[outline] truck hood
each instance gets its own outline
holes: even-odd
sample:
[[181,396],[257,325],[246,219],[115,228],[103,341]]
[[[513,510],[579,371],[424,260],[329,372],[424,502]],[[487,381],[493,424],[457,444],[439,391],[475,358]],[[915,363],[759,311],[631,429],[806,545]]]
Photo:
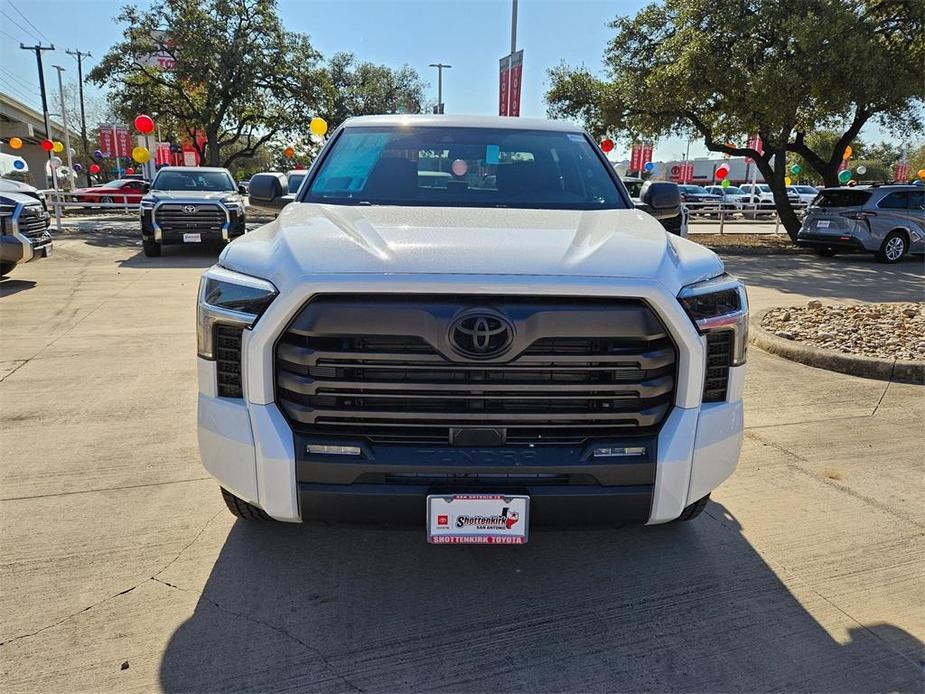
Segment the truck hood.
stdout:
[[700,245],[667,233],[653,217],[635,209],[590,211],[442,207],[342,206],[295,203],[286,206],[275,221],[236,240],[223,251],[219,262],[228,269],[268,279],[281,289],[295,278],[305,275],[363,273],[514,275],[606,277],[657,280],[672,292],[684,285],[720,274],[724,267],[716,254]]
[[237,191],[219,191],[215,192],[191,190],[187,191],[152,190],[146,195],[146,199],[154,199],[162,201],[173,201],[171,200],[184,201],[192,200],[201,201],[218,201],[227,197],[238,196]]

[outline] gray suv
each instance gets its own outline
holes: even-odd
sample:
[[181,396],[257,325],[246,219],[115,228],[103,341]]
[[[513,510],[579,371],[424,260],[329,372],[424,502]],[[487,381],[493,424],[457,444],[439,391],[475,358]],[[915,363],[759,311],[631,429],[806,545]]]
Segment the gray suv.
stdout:
[[830,257],[841,251],[874,252],[882,263],[897,263],[908,253],[925,254],[925,191],[921,187],[909,185],[884,185],[886,186],[828,188],[821,191],[808,210],[797,238],[798,245],[812,247],[821,255]]

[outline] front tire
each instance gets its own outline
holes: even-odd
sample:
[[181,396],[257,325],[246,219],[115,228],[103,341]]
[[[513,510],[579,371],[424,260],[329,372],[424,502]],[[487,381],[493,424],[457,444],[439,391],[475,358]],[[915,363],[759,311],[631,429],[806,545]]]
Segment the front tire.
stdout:
[[694,519],[702,513],[710,499],[710,494],[707,494],[706,496],[686,507],[678,518],[673,522],[686,522]]
[[153,239],[143,238],[143,252],[146,257],[160,257],[162,253],[162,245]]
[[111,196],[102,196],[100,199],[100,203],[103,204],[110,204],[114,201],[113,200]]
[[17,263],[15,262],[0,262],[0,276],[6,276],[16,267]]
[[908,243],[904,234],[898,231],[893,231],[888,234],[884,240],[877,255],[879,261],[888,264],[894,264],[901,260],[908,250]]
[[228,509],[235,517],[247,520],[268,521],[274,520],[261,509],[243,500],[229,492],[225,488],[221,488],[222,495]]
[[822,257],[830,258],[835,256],[837,252],[834,248],[828,247],[816,248],[816,254]]

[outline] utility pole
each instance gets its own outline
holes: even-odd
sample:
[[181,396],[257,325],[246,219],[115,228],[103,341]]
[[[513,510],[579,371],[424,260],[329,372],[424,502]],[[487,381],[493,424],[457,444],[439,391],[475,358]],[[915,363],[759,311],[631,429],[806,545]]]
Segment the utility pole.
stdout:
[[437,68],[438,72],[438,103],[434,113],[442,114],[445,112],[442,97],[442,75],[443,69],[449,69],[453,67],[447,64],[438,63],[428,65],[431,67]]
[[[42,60],[42,51],[55,50],[54,45],[43,46],[40,41],[38,45],[32,46],[26,46],[21,43],[19,48],[35,52],[38,70],[41,97],[46,140],[51,138],[51,133],[49,125],[49,118]],[[52,179],[55,189],[57,189],[57,184],[56,177],[53,173]],[[52,156],[52,152],[48,152],[49,161]]]
[[73,191],[75,180],[69,135],[63,88],[62,73],[66,70],[62,67],[54,64],[53,68],[57,69],[61,110],[61,118],[64,129],[64,143],[67,156],[68,178],[69,188]]
[[[90,155],[88,145],[85,116],[82,68],[82,59],[85,57],[92,57],[90,52],[86,52],[66,50],[67,55],[75,56],[78,64],[78,72],[79,92],[81,115],[81,135],[83,146],[84,157],[89,159]],[[90,180],[89,165],[84,170],[86,178],[87,186],[92,185]]]

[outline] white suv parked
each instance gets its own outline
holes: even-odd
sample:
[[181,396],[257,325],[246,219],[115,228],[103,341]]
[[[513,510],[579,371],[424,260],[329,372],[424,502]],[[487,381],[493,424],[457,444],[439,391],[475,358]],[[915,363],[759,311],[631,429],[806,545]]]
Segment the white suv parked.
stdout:
[[[742,396],[748,307],[743,285],[725,273],[720,258],[702,246],[664,231],[656,217],[678,215],[677,186],[650,184],[639,195],[648,212],[638,209],[591,137],[565,122],[523,119],[395,115],[350,119],[333,134],[295,197],[273,222],[232,242],[202,278],[198,307],[199,437],[203,465],[220,482],[228,506],[236,516],[298,522],[309,519],[422,524],[433,543],[522,543],[531,524],[656,523],[693,518],[737,465],[743,430]],[[264,206],[285,198],[280,176],[254,178],[249,195]]]

